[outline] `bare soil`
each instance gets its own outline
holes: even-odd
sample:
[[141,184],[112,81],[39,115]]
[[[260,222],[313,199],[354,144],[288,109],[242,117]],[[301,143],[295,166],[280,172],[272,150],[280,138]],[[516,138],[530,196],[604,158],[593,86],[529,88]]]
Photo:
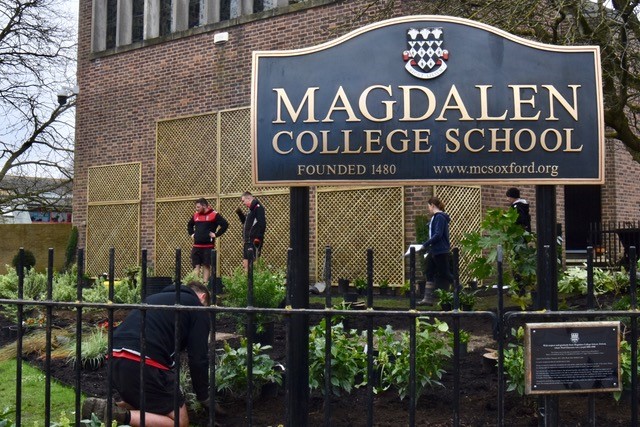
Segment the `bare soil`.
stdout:
[[[491,325],[487,322],[462,318],[461,327],[470,332],[472,337],[468,352],[462,356],[459,369],[460,387],[459,426],[493,426],[497,424],[498,410],[498,397],[497,370],[483,362],[485,347],[497,348],[492,336]],[[418,399],[416,412],[416,426],[450,426],[454,422],[453,369],[449,368],[443,379],[444,386],[430,389]],[[331,426],[365,426],[367,421],[367,388],[355,390],[351,395],[330,398]],[[396,391],[390,390],[379,395],[374,395],[373,404],[374,426],[388,426],[409,425],[409,399],[400,400]],[[538,414],[537,398],[519,396],[514,391],[505,395],[505,426],[537,426],[542,421]],[[280,388],[276,393],[262,396],[253,401],[252,426],[276,426],[285,423],[285,400],[284,389]],[[616,402],[610,393],[595,394],[596,419],[595,426],[629,426],[631,417],[631,406],[629,400]],[[560,426],[588,426],[588,394],[559,396]],[[220,396],[220,403],[227,414],[216,419],[222,426],[235,426],[248,425],[247,402]],[[84,394],[105,397],[107,392],[106,365],[94,371],[82,370],[81,389]],[[75,383],[75,373],[72,364],[62,360],[53,360],[51,366],[52,377],[73,387]],[[324,425],[324,399],[321,394],[313,392],[309,402],[309,425],[314,426]],[[285,364],[285,322],[276,322],[272,357]],[[407,319],[389,317],[376,320],[376,326],[390,324],[396,329],[406,328]],[[224,332],[235,332],[235,321],[220,318],[218,322],[218,330]],[[56,312],[57,322],[61,324],[73,324],[74,317]],[[38,367],[43,368],[43,359],[37,355],[28,355],[25,360]],[[206,425],[206,414],[192,414],[191,419],[194,425]],[[85,322],[99,322],[106,317],[102,314],[86,315]],[[12,338],[0,332],[0,346],[10,342]],[[0,316],[0,330],[12,323]],[[115,319],[122,318],[126,313],[118,312]],[[318,320],[311,319],[311,324]]]

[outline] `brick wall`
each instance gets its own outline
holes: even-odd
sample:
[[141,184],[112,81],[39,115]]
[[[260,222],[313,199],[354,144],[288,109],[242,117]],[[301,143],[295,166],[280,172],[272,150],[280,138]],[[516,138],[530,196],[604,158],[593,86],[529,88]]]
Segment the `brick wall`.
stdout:
[[[362,14],[364,1],[343,1],[319,0],[291,7],[291,13],[260,19],[248,17],[217,24],[206,29],[191,29],[186,37],[168,36],[166,42],[151,41],[146,47],[122,49],[120,53],[91,55],[91,0],[83,0],[80,5],[78,80],[81,91],[78,97],[74,197],[74,223],[79,227],[80,245],[84,245],[87,214],[87,168],[91,166],[137,161],[142,162],[142,185],[141,224],[153,224],[155,216],[155,142],[156,122],[161,119],[174,118],[250,105],[251,50],[295,49],[322,43],[368,23],[381,19],[379,5],[372,7]],[[604,190],[603,217],[614,219],[633,216],[637,213],[640,189],[632,189],[631,181],[639,169],[617,144],[609,144],[607,152],[607,183]],[[426,213],[426,201],[432,193],[432,186],[405,188],[405,236],[407,243],[415,240],[414,215]],[[482,208],[509,206],[504,194],[509,185],[482,187]],[[140,246],[149,250],[149,260],[154,258],[153,249],[154,227],[141,227]],[[400,2],[386,17],[409,15],[420,7],[420,2]],[[531,204],[532,220],[535,229],[535,186],[520,186],[522,194]],[[213,34],[220,29],[229,32],[229,41],[221,46],[213,43]],[[558,221],[563,222],[564,201],[562,187],[558,187]],[[615,197],[618,190],[632,195],[621,201]],[[315,213],[311,212],[310,220],[313,231]],[[312,242],[311,253],[316,250]]]

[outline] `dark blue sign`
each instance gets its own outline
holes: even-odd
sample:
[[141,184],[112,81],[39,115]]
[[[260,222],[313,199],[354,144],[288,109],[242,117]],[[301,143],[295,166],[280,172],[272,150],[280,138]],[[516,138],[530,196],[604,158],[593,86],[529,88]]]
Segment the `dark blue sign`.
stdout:
[[370,25],[331,42],[301,50],[253,52],[252,111],[253,175],[255,184],[285,184],[290,185],[376,183],[415,184],[448,183],[601,184],[604,178],[604,129],[599,52],[596,46],[552,46],[529,41],[477,22],[442,16],[413,16],[394,19]]

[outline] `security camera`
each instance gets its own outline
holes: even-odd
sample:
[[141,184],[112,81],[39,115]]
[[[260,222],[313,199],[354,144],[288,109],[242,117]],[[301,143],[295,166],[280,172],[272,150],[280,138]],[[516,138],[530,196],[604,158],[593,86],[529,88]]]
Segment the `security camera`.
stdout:
[[65,105],[70,97],[75,96],[79,93],[79,87],[76,85],[72,87],[62,87],[57,93],[57,100],[59,105],[61,106]]

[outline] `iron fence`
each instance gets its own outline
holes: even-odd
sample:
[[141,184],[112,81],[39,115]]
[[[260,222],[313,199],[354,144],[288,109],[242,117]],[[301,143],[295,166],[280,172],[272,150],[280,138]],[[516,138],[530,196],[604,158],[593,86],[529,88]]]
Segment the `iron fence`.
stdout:
[[596,266],[608,268],[629,267],[629,250],[631,246],[640,247],[640,224],[636,221],[608,221],[608,222],[589,223],[589,238],[588,245],[594,248],[594,261]]
[[[288,289],[286,306],[282,308],[253,308],[253,276],[251,263],[248,272],[248,303],[246,307],[194,306],[180,305],[179,287],[176,285],[176,305],[92,303],[83,301],[81,285],[77,291],[77,302],[52,301],[53,271],[53,250],[49,251],[46,299],[38,301],[24,299],[24,275],[21,256],[18,267],[18,299],[0,299],[0,304],[17,306],[17,340],[15,413],[16,425],[21,425],[23,395],[22,388],[23,340],[25,332],[23,328],[24,311],[26,306],[36,306],[45,308],[46,352],[44,361],[45,379],[45,425],[51,425],[51,383],[52,311],[56,308],[76,310],[75,333],[81,338],[83,309],[95,308],[107,311],[109,325],[113,325],[115,309],[139,309],[142,315],[142,326],[140,330],[141,359],[144,360],[146,348],[145,321],[147,312],[154,310],[174,312],[177,332],[181,313],[189,311],[206,312],[209,316],[211,336],[209,342],[209,402],[216,401],[215,364],[216,345],[216,318],[223,313],[245,314],[247,331],[252,329],[257,313],[281,315],[289,325],[293,316],[316,316],[326,319],[323,418],[326,426],[334,425],[330,395],[331,383],[331,317],[336,316],[351,318],[365,318],[367,343],[366,349],[367,371],[366,426],[376,425],[374,409],[374,354],[373,331],[374,319],[391,315],[405,318],[410,337],[409,396],[408,425],[415,426],[416,422],[416,319],[423,316],[437,316],[450,322],[453,333],[453,400],[451,406],[451,425],[459,426],[464,409],[460,407],[460,319],[465,318],[490,322],[498,348],[497,375],[498,389],[497,396],[487,396],[497,401],[496,425],[505,426],[504,400],[505,396],[504,358],[505,346],[511,338],[508,331],[510,325],[533,320],[544,322],[552,320],[616,319],[621,318],[629,319],[630,329],[632,379],[631,418],[628,425],[638,426],[637,361],[638,318],[635,261],[630,264],[630,286],[631,310],[595,310],[593,276],[594,252],[592,247],[588,248],[587,311],[504,311],[504,300],[502,280],[502,261],[499,250],[498,262],[497,303],[496,311],[461,311],[459,307],[458,252],[454,249],[454,302],[452,311],[417,311],[415,288],[415,252],[411,252],[409,257],[410,283],[409,310],[379,310],[374,307],[373,284],[373,251],[367,251],[367,277],[366,310],[360,311],[333,309],[331,278],[331,248],[325,250],[325,302],[323,308],[294,309],[290,307],[292,289]],[[252,388],[253,340],[251,334],[247,334],[247,370],[248,374],[245,423],[252,426],[253,398]],[[80,363],[75,364],[75,425],[81,425],[81,404],[83,380]],[[559,409],[554,406],[553,396],[546,396],[540,404],[544,411],[542,418],[544,425],[554,425]],[[114,299],[114,249],[109,253],[109,301]],[[287,352],[286,371],[292,352],[308,350],[308,343],[296,343],[286,339]],[[296,387],[295,381],[307,382],[308,378],[293,378],[289,374],[285,378],[285,393],[290,394]],[[143,249],[141,296],[145,297],[147,253]],[[286,406],[285,425],[291,426],[294,413],[302,408]],[[82,283],[84,251],[78,250],[78,284]],[[590,395],[588,425],[595,426],[595,403]],[[107,396],[108,406],[105,424],[111,425],[113,396],[110,391]],[[181,251],[176,250],[175,278],[181,278]],[[141,389],[141,426],[145,423],[145,395]],[[111,390],[112,368],[110,360],[107,364],[107,390]],[[108,353],[113,349],[113,328],[108,329]],[[81,339],[76,339],[75,354],[79,361],[82,349]],[[215,273],[209,284],[213,297],[212,301],[216,301]],[[216,411],[210,410],[208,423],[212,426],[216,424]],[[174,390],[174,412],[178,412],[178,384]],[[144,364],[140,364],[140,383],[144,382],[145,373]],[[630,259],[636,261],[635,247],[631,246],[629,252]],[[178,349],[180,336],[176,331],[175,344]],[[174,363],[179,378],[180,363]],[[174,425],[180,425],[177,416]]]

